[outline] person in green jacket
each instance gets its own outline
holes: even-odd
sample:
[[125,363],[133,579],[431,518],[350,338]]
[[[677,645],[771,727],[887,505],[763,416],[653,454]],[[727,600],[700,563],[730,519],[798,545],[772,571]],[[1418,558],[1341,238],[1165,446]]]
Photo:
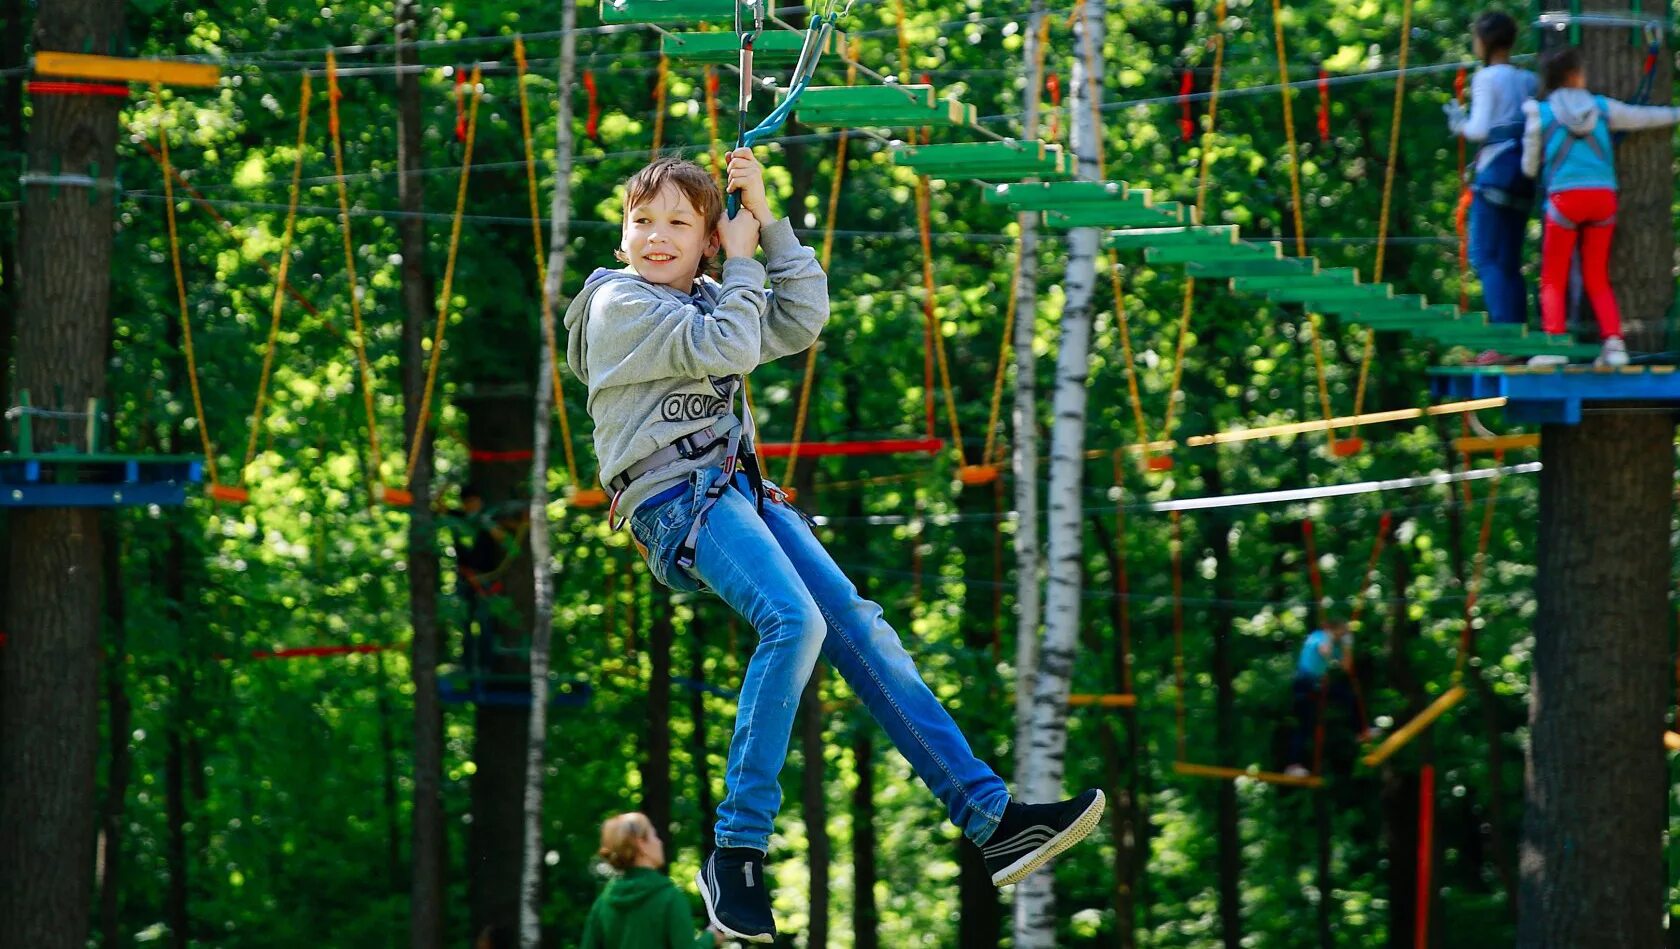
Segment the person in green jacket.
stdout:
[[725,943],[723,935],[710,928],[695,934],[690,901],[662,871],[665,861],[664,844],[645,814],[632,812],[609,818],[602,826],[599,855],[617,873],[591,907],[579,949],[708,949]]

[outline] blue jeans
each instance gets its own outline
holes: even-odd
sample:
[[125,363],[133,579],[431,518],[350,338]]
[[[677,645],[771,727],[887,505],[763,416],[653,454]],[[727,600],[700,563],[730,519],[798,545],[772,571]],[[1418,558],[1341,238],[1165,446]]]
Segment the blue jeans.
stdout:
[[739,475],[705,516],[698,537],[692,574],[675,566],[675,553],[693,523],[702,492],[695,485],[708,485],[721,475],[721,468],[699,471],[680,495],[646,502],[631,517],[631,528],[656,578],[674,589],[692,591],[704,584],[753,625],[760,638],[744,675],[726,768],[726,795],[718,809],[716,841],[718,847],[747,847],[766,852],[782,796],[778,776],[786,758],[795,712],[819,653],[841,674],[919,777],[946,807],[951,821],[975,844],[984,844],[996,829],[1010,796],[1002,779],[973,753],[961,731],[924,682],[879,604],[863,598],[812,532],[803,515],[788,504],[767,499],[761,517],[744,475]]
[[1468,226],[1468,257],[1483,286],[1484,301],[1491,323],[1525,324],[1527,320],[1527,295],[1521,271],[1528,212],[1495,205],[1478,193],[1473,197]]

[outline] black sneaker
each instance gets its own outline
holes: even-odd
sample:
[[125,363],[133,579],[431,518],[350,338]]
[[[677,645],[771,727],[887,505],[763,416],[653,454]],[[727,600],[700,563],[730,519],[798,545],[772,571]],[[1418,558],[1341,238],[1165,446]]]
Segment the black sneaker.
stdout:
[[986,867],[995,886],[1002,887],[1019,882],[1085,837],[1096,828],[1105,808],[1105,796],[1101,790],[1091,789],[1072,799],[1058,803],[1026,805],[1010,802],[998,827],[982,849]]
[[697,874],[697,882],[711,925],[726,936],[752,943],[772,943],[777,935],[771,904],[770,890],[765,874],[764,853],[748,848],[717,848]]

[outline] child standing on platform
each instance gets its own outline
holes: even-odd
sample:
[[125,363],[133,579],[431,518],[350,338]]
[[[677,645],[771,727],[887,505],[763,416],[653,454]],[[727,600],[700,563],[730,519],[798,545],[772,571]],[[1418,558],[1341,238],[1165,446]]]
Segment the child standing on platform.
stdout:
[[[1623,367],[1630,359],[1623,339],[1619,308],[1609,279],[1609,261],[1618,204],[1612,132],[1662,127],[1680,122],[1680,107],[1631,105],[1588,91],[1585,66],[1579,48],[1567,47],[1549,51],[1541,61],[1547,95],[1543,100],[1526,102],[1522,158],[1524,172],[1539,179],[1545,194],[1545,226],[1541,282],[1541,306],[1544,331],[1551,334],[1568,333],[1566,294],[1570,263],[1579,244],[1583,282],[1598,322],[1603,346],[1597,364]],[[1531,365],[1560,363],[1565,357],[1541,355],[1530,360]]]
[[1518,31],[1516,22],[1505,13],[1487,12],[1477,17],[1472,30],[1473,51],[1483,64],[1472,78],[1470,110],[1466,111],[1455,102],[1447,104],[1450,131],[1480,145],[1474,165],[1467,254],[1480,280],[1490,323],[1524,324],[1527,318],[1527,294],[1521,271],[1525,231],[1534,196],[1533,182],[1522,170],[1520,142],[1523,131],[1523,103],[1535,95],[1537,82],[1533,73],[1509,64]]
[[[1001,778],[974,754],[959,728],[925,683],[879,605],[862,597],[784,494],[758,474],[750,408],[736,409],[742,377],[760,365],[813,346],[829,315],[826,274],[786,220],[770,213],[760,165],[749,148],[728,156],[729,190],[740,192],[741,212],[725,219],[723,196],[707,172],[691,162],[662,158],[631,177],[626,188],[620,260],[628,267],[594,272],[567,309],[568,366],[586,385],[602,479],[659,581],[681,591],[709,588],[754,626],[760,638],[744,675],[715,831],[717,847],[699,873],[699,887],[713,927],[728,936],[764,944],[777,938],[765,862],[781,795],[778,776],[786,758],[795,711],[819,653],[834,665],[968,839],[981,849],[995,886],[1018,882],[1091,832],[1105,809],[1100,789],[1060,803],[1025,805],[1013,800]],[[721,282],[704,274],[721,247]]]

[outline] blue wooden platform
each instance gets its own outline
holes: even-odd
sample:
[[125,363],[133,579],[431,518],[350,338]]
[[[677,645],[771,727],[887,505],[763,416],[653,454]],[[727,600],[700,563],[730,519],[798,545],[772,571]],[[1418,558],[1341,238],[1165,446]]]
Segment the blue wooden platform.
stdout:
[[184,504],[188,486],[201,482],[204,474],[202,460],[185,456],[130,456],[95,454],[53,453],[23,455],[0,453],[0,507],[60,507],[175,506]]
[[1571,365],[1542,367],[1513,366],[1461,367],[1438,367],[1430,370],[1431,392],[1437,398],[1454,400],[1499,397],[1509,399],[1503,411],[1510,422],[1529,424],[1578,424],[1585,405],[1611,407],[1619,403],[1668,404],[1680,411],[1680,368],[1672,365],[1631,366],[1618,368]]

